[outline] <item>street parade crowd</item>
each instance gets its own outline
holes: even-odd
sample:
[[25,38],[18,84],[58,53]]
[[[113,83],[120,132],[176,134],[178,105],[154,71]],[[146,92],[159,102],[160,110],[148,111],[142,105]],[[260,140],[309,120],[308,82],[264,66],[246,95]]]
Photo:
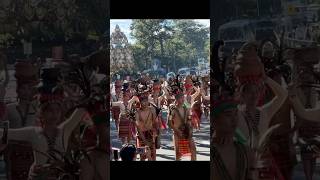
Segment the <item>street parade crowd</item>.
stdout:
[[[0,118],[1,122],[0,134],[1,142],[1,153],[5,162],[6,176],[7,180],[51,180],[63,179],[68,180],[84,179],[89,180],[106,180],[109,173],[107,166],[109,159],[109,153],[110,149],[108,143],[109,135],[106,110],[106,95],[105,91],[107,87],[105,73],[101,78],[101,73],[97,66],[90,63],[92,59],[97,57],[95,53],[87,57],[81,57],[73,54],[64,59],[62,47],[53,47],[52,52],[52,58],[55,62],[34,58],[19,60],[14,64],[14,76],[10,77],[5,52],[1,51],[0,55],[1,69],[4,75],[1,80],[0,90],[1,108]],[[6,93],[13,94],[6,89],[11,78],[16,79],[16,102],[5,102]],[[104,60],[95,59],[95,62]]]
[[255,42],[245,42],[240,49],[232,49],[232,54],[224,54],[225,43],[221,40],[215,42],[212,49],[213,77],[212,87],[214,92],[213,96],[211,128],[211,180],[256,180],[260,179],[267,180],[288,180],[293,179],[294,169],[298,163],[302,164],[306,180],[312,180],[316,171],[317,160],[320,154],[320,141],[319,137],[320,129],[319,87],[320,79],[319,63],[320,57],[320,49],[316,46],[306,47],[284,48],[285,46],[271,41]]
[[196,147],[193,136],[193,132],[200,130],[201,117],[204,113],[209,120],[209,111],[210,101],[209,89],[210,87],[209,76],[199,76],[191,75],[185,76],[177,75],[176,77],[167,79],[152,77],[148,74],[141,74],[134,80],[132,76],[124,80],[116,77],[110,87],[111,96],[110,105],[113,119],[118,132],[118,136],[121,140],[122,146],[120,153],[114,153],[112,156],[114,161],[119,160],[119,155],[122,161],[134,161],[139,154],[141,160],[156,161],[156,152],[161,146],[161,134],[166,133],[166,129],[173,129],[173,141],[175,152],[175,158],[178,162],[183,157],[189,157],[193,161],[197,160],[196,153]]

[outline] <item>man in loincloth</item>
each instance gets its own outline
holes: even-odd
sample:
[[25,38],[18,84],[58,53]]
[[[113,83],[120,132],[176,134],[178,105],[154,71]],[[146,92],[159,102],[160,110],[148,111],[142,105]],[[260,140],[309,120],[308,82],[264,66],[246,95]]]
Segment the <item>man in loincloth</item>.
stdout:
[[[139,97],[140,105],[141,103],[141,108],[137,111],[135,115],[137,130],[138,130],[137,143],[137,147],[142,147],[149,146],[151,150],[151,154],[152,160],[156,161],[156,154],[155,139],[157,135],[158,124],[157,119],[155,108],[154,108],[150,106],[149,107],[148,96],[149,95],[143,94]],[[141,161],[143,161],[147,158],[145,156],[141,156]]]
[[182,91],[177,91],[175,96],[176,102],[176,104],[170,106],[169,116],[168,121],[169,119],[169,127],[173,129],[174,133],[173,136],[175,147],[176,159],[177,161],[181,160],[182,156],[186,155],[191,153],[191,160],[194,161],[196,160],[196,148],[192,135],[193,130],[192,129],[192,120],[191,116],[190,108],[187,108],[184,104],[184,95]]
[[195,129],[200,130],[200,122],[202,113],[201,104],[200,88],[197,88],[194,86],[190,76],[187,76],[184,83],[185,93],[185,102],[189,109],[190,107],[192,111],[192,124]]

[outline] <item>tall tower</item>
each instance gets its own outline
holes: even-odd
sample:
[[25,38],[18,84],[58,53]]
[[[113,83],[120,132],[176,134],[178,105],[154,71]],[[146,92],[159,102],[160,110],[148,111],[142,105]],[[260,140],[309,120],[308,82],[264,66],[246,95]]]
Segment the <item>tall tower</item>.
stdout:
[[110,44],[110,72],[111,74],[115,73],[121,69],[131,71],[133,67],[133,56],[132,52],[130,48],[130,43],[129,45],[128,40],[124,33],[121,31],[118,25],[117,24],[114,30],[111,35]]

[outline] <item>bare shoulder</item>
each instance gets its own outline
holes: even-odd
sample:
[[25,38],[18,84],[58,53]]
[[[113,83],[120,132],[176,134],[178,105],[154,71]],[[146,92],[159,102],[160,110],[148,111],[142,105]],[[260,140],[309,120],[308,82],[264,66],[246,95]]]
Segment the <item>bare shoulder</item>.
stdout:
[[149,109],[152,113],[156,113],[156,111],[155,107],[149,107]]

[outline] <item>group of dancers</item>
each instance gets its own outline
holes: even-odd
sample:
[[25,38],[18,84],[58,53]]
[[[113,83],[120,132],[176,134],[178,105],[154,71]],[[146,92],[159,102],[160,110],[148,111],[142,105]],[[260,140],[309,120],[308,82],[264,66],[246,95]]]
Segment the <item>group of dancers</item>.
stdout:
[[[151,80],[150,76],[142,76],[137,80],[130,81],[117,79],[111,86],[112,97],[111,104],[112,115],[118,132],[118,136],[124,145],[134,140],[137,147],[148,147],[151,151],[151,160],[156,161],[156,149],[159,149],[161,145],[161,133],[164,133],[163,129],[172,129],[176,156],[176,160],[181,160],[182,156],[187,155],[191,155],[191,160],[196,160],[196,147],[193,138],[193,130],[200,130],[201,117],[205,111],[209,119],[208,111],[209,99],[209,77],[203,77],[191,76],[181,77],[179,76],[165,80],[161,78]],[[145,155],[141,155],[141,160],[146,160]]]
[[75,72],[70,62],[62,60],[54,66],[47,66],[47,64],[40,64],[36,61],[28,60],[20,60],[15,63],[14,74],[16,81],[17,102],[8,103],[4,101],[7,93],[13,93],[7,90],[10,77],[5,59],[0,59],[4,66],[0,68],[5,71],[5,76],[0,86],[1,90],[1,122],[9,122],[9,129],[7,130],[1,126],[0,135],[2,139],[1,148],[1,152],[4,158],[6,165],[6,175],[8,179],[50,180],[63,179],[107,179],[108,171],[107,164],[109,160],[108,130],[106,116],[106,108],[104,100],[106,95],[101,86],[101,81],[97,79],[96,71],[87,69],[87,71],[90,76],[88,87],[91,87],[92,91],[89,95],[85,97],[78,82],[67,74]]
[[[320,131],[320,109],[315,107],[319,99],[316,89],[319,75],[315,67],[319,60],[319,47],[307,47],[297,48],[290,52],[291,58],[286,65],[291,69],[289,74],[284,64],[277,60],[277,50],[268,42],[261,50],[256,42],[247,42],[231,56],[228,66],[223,64],[225,58],[218,55],[224,45],[224,41],[217,41],[214,45],[213,53],[214,58],[212,61],[216,67],[213,78],[215,86],[213,100],[213,118],[211,122],[211,155],[212,159],[211,170],[211,180],[261,180],[289,180],[293,178],[294,169],[297,164],[297,155],[301,156],[306,180],[312,180],[316,165],[316,160],[319,156],[319,148],[320,142],[317,137]],[[301,148],[298,152],[296,147]]]

